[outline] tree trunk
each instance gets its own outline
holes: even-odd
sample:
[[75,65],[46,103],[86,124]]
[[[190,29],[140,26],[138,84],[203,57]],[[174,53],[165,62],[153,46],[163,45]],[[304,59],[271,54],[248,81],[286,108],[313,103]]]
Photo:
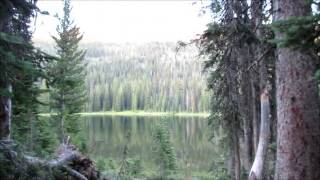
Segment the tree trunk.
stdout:
[[62,94],[61,97],[62,100],[61,105],[61,112],[57,112],[60,113],[61,113],[61,117],[59,118],[61,118],[60,122],[61,134],[61,143],[65,143],[65,105],[64,98],[64,94]]
[[234,166],[235,156],[234,149],[231,145],[229,151],[228,155],[228,159],[226,163],[227,165],[227,170],[229,175],[233,177],[234,175]]
[[269,116],[270,112],[269,107],[270,109],[269,98],[267,92],[266,91],[262,93],[261,98],[261,119],[259,142],[258,147],[253,165],[252,166],[249,176],[249,180],[263,180],[264,178],[264,170],[265,160],[267,155],[269,136],[270,138],[270,121]]
[[234,163],[235,176],[235,180],[240,180],[241,176],[241,167],[240,154],[239,143],[239,139],[237,133],[238,132],[234,132],[234,151],[235,155],[233,156],[235,156]]
[[230,132],[230,151],[228,165],[228,172],[232,178],[232,179],[239,180],[240,180],[241,174],[241,164],[240,155],[239,140],[237,132],[237,129],[235,129],[235,122],[232,122],[232,128]]
[[[260,91],[261,91],[266,87],[267,83],[267,63],[265,57],[260,60],[259,60],[262,56],[263,47],[261,43],[260,44],[260,39],[263,38],[262,25],[263,11],[262,13],[263,7],[263,1],[261,0],[252,0],[251,3],[251,8],[252,20],[254,32],[256,36],[259,40],[255,43],[253,48],[254,56],[254,60],[259,64],[258,69],[259,67],[259,83]],[[259,126],[260,122],[259,121],[259,117],[258,117],[253,121],[254,125],[254,151],[256,152],[258,147],[259,131]],[[254,96],[255,99],[254,99],[253,103],[257,103],[258,97]],[[263,92],[261,92],[256,93],[255,91],[255,95],[256,95]],[[254,107],[258,107],[259,103],[254,105],[256,106]],[[255,109],[256,112],[260,109]]]
[[[319,100],[317,83],[314,77],[316,69],[316,60],[312,57],[310,52],[306,52],[301,50],[293,50],[289,48],[278,48],[278,60],[276,64],[276,76],[277,117],[278,121],[277,128],[277,143],[276,180],[296,180],[300,179],[311,180],[315,180],[320,179],[320,141]],[[302,16],[311,14],[311,8],[307,1],[303,0],[275,0],[274,4],[276,13],[275,20],[284,20],[294,16]],[[282,33],[277,33],[276,36],[278,39],[282,37]]]
[[243,123],[244,133],[244,160],[243,164],[246,170],[249,171],[252,161],[252,133],[251,122],[249,117],[245,118]]
[[250,80],[251,88],[252,93],[251,94],[252,114],[252,120],[253,138],[253,151],[256,152],[257,150],[258,143],[259,127],[257,104],[257,91],[255,85],[255,75],[254,77],[253,72],[251,72],[251,76]]
[[31,153],[34,149],[34,137],[35,139],[34,134],[34,115],[31,109],[29,109],[27,113],[27,118],[29,118],[29,122],[30,136],[28,142],[29,140],[28,145],[28,149]]
[[250,72],[246,69],[249,65],[250,56],[248,51],[249,47],[247,46],[243,46],[239,52],[239,62],[241,70],[239,71],[241,72],[240,79],[240,90],[241,94],[239,96],[240,103],[239,104],[239,108],[243,124],[244,138],[243,136],[244,142],[243,148],[244,150],[243,165],[245,169],[246,169],[248,173],[251,167],[253,153],[252,148],[252,116],[251,91],[250,76]]
[[11,122],[12,109],[11,106],[11,98],[10,98],[12,91],[12,87],[10,83],[8,83],[4,89],[5,89],[7,94],[0,97],[0,140],[10,140]]

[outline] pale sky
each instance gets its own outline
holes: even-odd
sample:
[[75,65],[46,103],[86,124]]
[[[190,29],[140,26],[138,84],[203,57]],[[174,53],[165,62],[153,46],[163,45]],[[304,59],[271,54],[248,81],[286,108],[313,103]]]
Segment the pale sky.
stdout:
[[[72,2],[72,17],[75,23],[84,34],[83,42],[93,41],[104,42],[139,42],[162,41],[187,41],[196,37],[197,34],[201,34],[205,29],[210,20],[210,16],[208,13],[199,17],[201,7],[205,6],[208,1],[198,2],[193,4],[194,0],[166,0],[154,0],[144,1],[140,0],[122,1],[107,1],[77,0]],[[48,41],[52,41],[50,35],[55,35],[56,28],[58,21],[54,16],[57,12],[62,17],[62,1],[54,0],[39,0],[38,7],[43,11],[48,11],[51,15],[38,15],[34,32],[34,40]]]

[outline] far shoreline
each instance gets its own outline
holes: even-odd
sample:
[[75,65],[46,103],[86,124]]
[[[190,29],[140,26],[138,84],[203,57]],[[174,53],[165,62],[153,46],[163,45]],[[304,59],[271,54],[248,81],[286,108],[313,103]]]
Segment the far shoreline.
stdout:
[[[209,113],[205,112],[162,112],[136,111],[101,111],[99,112],[86,112],[78,113],[82,116],[166,116],[185,117],[201,117],[205,118],[209,116]],[[39,116],[50,116],[50,113],[40,113]]]

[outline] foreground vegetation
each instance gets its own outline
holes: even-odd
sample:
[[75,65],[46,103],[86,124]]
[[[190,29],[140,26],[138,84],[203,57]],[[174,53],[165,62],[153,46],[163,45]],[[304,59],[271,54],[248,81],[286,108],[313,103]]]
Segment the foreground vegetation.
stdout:
[[[128,165],[127,174],[124,176],[122,176],[122,179],[132,179],[136,178],[144,180],[145,179],[160,179],[161,177],[159,174],[159,170],[155,168],[152,168],[138,158],[129,158],[127,159]],[[212,180],[219,179],[219,175],[221,177],[227,174],[222,174],[218,175],[204,170],[205,171],[199,172],[191,172],[188,170],[177,170],[170,173],[170,174],[166,176],[166,179],[178,180],[193,179],[208,180]],[[115,179],[119,177],[120,162],[119,162],[111,157],[111,158],[106,157],[96,158],[95,160],[97,163],[98,168],[101,170],[102,174],[108,177],[110,177],[110,179]]]

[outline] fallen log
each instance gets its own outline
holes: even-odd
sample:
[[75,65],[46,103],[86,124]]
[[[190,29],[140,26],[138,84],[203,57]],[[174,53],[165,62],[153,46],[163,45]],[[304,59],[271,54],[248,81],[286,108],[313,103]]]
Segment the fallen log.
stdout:
[[7,158],[11,161],[16,161],[22,163],[28,166],[36,166],[53,169],[55,168],[60,169],[65,172],[74,179],[84,180],[91,179],[95,180],[100,178],[100,172],[93,166],[93,162],[88,158],[84,156],[72,145],[68,143],[62,143],[59,147],[56,154],[56,158],[48,160],[41,159],[37,157],[30,156],[23,154],[19,154],[13,150],[12,145],[14,143],[7,141],[0,141],[0,150],[5,151]]
[[61,144],[58,149],[58,152],[62,152],[58,154],[56,158],[49,160],[44,160],[37,157],[30,156],[26,155],[23,156],[27,163],[34,165],[38,165],[36,164],[48,166],[52,168],[54,167],[61,166],[66,163],[71,161],[77,158],[77,156],[80,156],[79,152],[75,150],[71,150],[68,146],[70,145],[65,144]]
[[87,177],[86,177],[77,171],[65,165],[62,167],[65,168],[68,173],[72,176],[81,180],[88,180]]

